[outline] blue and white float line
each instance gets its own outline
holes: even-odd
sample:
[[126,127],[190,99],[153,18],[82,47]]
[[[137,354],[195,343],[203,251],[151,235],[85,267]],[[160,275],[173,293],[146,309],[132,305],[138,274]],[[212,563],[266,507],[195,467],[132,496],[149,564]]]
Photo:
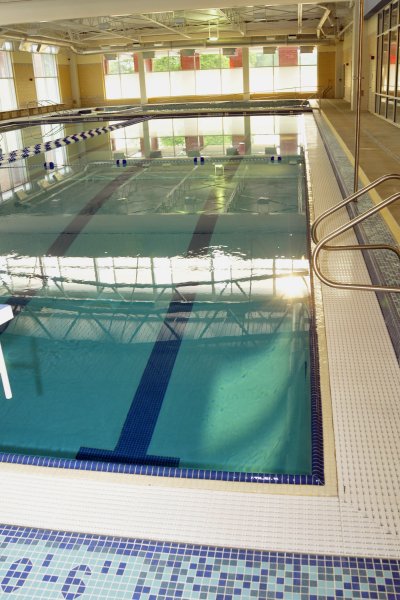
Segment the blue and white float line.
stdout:
[[3,155],[0,148],[0,167],[13,163],[19,160],[43,153],[58,148],[95,137],[115,130],[130,125],[141,122],[150,118],[151,117],[142,116],[136,119],[93,129],[78,133],[54,140],[29,146],[19,150],[14,150]]

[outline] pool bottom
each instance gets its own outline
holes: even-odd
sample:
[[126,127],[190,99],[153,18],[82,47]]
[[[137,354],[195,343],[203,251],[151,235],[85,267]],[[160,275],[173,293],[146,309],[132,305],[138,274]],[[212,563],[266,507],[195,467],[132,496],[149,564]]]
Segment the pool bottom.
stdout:
[[207,469],[200,469],[170,466],[158,458],[158,464],[130,464],[111,460],[102,461],[100,455],[94,460],[89,458],[82,460],[71,458],[58,458],[43,456],[25,455],[14,453],[0,453],[0,462],[43,467],[114,473],[118,473],[181,479],[202,480],[265,484],[289,484],[309,486],[325,486],[321,398],[320,387],[317,335],[312,318],[311,327],[312,342],[310,348],[311,392],[312,448],[312,472],[308,474],[288,474],[253,472],[230,471]]

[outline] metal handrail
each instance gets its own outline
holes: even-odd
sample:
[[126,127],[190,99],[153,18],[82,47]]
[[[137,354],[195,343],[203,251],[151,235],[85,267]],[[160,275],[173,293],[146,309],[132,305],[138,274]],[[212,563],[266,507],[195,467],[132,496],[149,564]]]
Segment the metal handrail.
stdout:
[[314,243],[318,244],[319,240],[317,234],[317,229],[320,223],[327,217],[334,213],[338,210],[344,207],[352,201],[356,199],[382,183],[387,180],[396,179],[400,180],[400,174],[387,174],[378,178],[363,188],[354,193],[347,197],[340,203],[329,209],[323,212],[314,222],[311,228],[311,236]]
[[[318,242],[312,254],[312,266],[316,274],[321,281],[327,285],[339,289],[345,289],[375,291],[400,292],[400,287],[366,284],[353,284],[339,283],[332,280],[323,275],[319,267],[318,258],[319,254],[322,249],[329,250],[364,250],[381,249],[393,251],[400,260],[400,249],[394,246],[383,244],[367,244],[344,246],[328,246],[326,243],[344,233],[369,217],[385,208],[400,198],[400,192],[397,192],[355,218],[349,222],[337,228]],[[370,185],[354,194],[332,209],[323,213],[320,218],[330,214],[374,186]],[[390,178],[394,176],[385,176],[379,180]],[[314,222],[314,237],[316,226],[318,223]],[[400,179],[400,174],[393,177]],[[377,186],[377,179],[375,183]]]

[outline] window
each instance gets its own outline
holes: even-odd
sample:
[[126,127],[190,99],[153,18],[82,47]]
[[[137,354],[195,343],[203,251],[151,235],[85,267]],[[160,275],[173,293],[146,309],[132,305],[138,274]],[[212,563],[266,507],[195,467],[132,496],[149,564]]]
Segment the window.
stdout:
[[105,55],[104,62],[105,83],[106,99],[140,98],[140,90],[138,70],[136,60],[132,54],[125,54]]
[[0,96],[0,110],[11,110],[17,108],[17,105],[12,67],[11,56],[9,52],[1,50],[0,53],[0,87],[1,91]]
[[46,53],[41,54],[37,53],[32,54],[35,79],[36,90],[38,102],[49,101],[55,103],[60,103],[60,98],[56,58],[54,54]]
[[[143,136],[143,125],[140,123],[130,126],[120,128],[110,132],[111,149],[113,153],[121,154],[125,157],[138,157],[142,156]],[[109,123],[113,125],[113,122]]]
[[400,98],[400,65],[399,30],[400,26],[398,21],[399,15],[399,5],[397,0],[384,8],[378,15],[377,57],[376,74],[375,112],[381,116],[393,122],[398,123],[400,119],[399,110],[400,106],[399,102]]
[[269,47],[249,48],[250,93],[285,93],[312,92],[317,90],[317,52],[316,48],[301,51],[297,46],[275,48]]
[[215,95],[243,93],[242,56],[241,49],[230,48],[226,49],[214,48],[212,49],[196,49],[177,51],[156,51],[154,58],[144,58],[146,77],[146,88],[148,97],[175,96]]

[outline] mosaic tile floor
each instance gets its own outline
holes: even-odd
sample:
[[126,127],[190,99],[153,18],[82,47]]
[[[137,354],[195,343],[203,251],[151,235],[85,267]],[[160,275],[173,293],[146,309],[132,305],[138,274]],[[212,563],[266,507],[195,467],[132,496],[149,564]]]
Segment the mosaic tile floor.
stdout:
[[62,598],[66,600],[83,599],[157,600],[161,598],[168,600],[176,599],[232,600],[236,598],[322,600],[345,598],[400,599],[400,562],[396,560],[368,559],[343,556],[329,556],[307,555],[181,544],[134,539],[125,539],[5,526],[0,526],[0,593],[11,597],[51,599]]

